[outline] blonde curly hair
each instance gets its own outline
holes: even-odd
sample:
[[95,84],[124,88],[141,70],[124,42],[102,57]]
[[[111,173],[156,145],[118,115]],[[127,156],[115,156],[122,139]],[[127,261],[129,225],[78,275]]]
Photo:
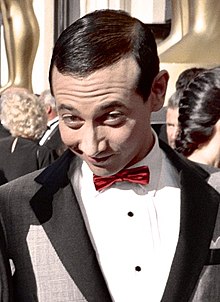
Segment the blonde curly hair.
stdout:
[[38,97],[33,94],[26,92],[19,92],[13,93],[7,92],[9,93],[4,93],[1,97],[1,111],[0,116],[1,122],[4,127],[8,129],[13,137],[21,137],[28,138],[33,140],[37,140],[41,138],[47,127],[47,117],[46,112],[44,106],[38,99]]

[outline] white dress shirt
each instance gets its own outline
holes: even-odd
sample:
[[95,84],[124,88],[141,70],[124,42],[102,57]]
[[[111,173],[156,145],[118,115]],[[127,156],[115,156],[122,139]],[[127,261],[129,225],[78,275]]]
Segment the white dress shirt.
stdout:
[[176,172],[160,148],[157,138],[154,147],[146,157],[132,167],[147,165],[150,170],[150,181],[148,185],[131,184],[127,182],[117,183],[100,192],[96,191],[93,182],[93,174],[85,162],[79,162],[77,168],[73,174],[72,183],[83,214],[86,225],[104,276],[113,300],[117,302],[159,302],[163,294],[173,258],[178,238],[180,219],[180,191]]

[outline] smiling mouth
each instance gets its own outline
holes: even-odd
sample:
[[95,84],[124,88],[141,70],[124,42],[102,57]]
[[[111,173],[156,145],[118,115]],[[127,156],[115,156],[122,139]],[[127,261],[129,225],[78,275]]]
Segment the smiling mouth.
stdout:
[[89,157],[88,160],[90,163],[94,165],[106,162],[111,156],[112,158],[112,155],[108,155],[108,156],[98,158],[94,157]]

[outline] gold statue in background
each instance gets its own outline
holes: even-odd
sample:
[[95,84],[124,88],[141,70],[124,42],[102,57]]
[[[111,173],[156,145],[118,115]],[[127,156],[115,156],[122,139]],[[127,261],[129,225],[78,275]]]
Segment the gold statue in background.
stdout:
[[157,49],[158,47],[158,53],[159,55],[181,40],[182,37],[188,32],[189,26],[189,20],[188,11],[189,13],[188,4],[188,0],[172,0],[171,6],[172,16],[171,25],[171,29],[169,34],[167,38],[159,43]]
[[188,1],[188,5],[182,6],[186,10],[186,13],[183,9],[182,14],[189,16],[188,27],[188,31],[181,39],[181,40],[173,45],[165,51],[159,54],[160,60],[160,68],[168,71],[170,76],[167,88],[167,91],[165,101],[165,105],[166,105],[170,96],[174,93],[176,81],[181,72],[189,68],[197,67],[208,68],[214,67],[220,64],[220,10],[220,0],[178,0],[182,4],[186,1]]
[[33,8],[33,0],[0,0],[0,9],[3,21],[5,45],[8,64],[8,81],[6,85],[0,88],[0,93],[11,86],[19,87],[23,87],[27,89],[31,92],[33,92],[32,85],[32,73],[34,61],[39,42],[39,26]]
[[189,28],[188,32],[179,42],[172,46],[166,51],[160,55],[160,61],[168,63],[192,63],[204,65],[216,65],[220,64],[220,18],[220,0],[188,0],[189,18]]

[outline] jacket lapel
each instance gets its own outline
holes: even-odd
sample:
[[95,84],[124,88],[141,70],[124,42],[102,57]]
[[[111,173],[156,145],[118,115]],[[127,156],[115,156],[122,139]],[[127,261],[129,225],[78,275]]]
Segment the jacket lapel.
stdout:
[[36,181],[44,184],[31,201],[31,205],[38,219],[43,225],[45,231],[60,259],[62,263],[87,301],[102,302],[108,302],[112,301],[98,263],[95,252],[88,235],[79,206],[71,186],[68,180],[67,172],[69,164],[72,159],[72,155],[68,150],[63,157],[56,162],[53,171],[45,169],[45,172],[37,177]]
[[[45,172],[38,176],[36,181],[43,184],[42,188],[38,192],[32,200],[31,204],[39,220],[43,224],[46,231],[63,264],[84,296],[88,301],[101,302],[108,302],[112,301],[98,264],[95,253],[88,235],[83,219],[82,215],[68,179],[67,173],[69,164],[72,159],[72,154],[67,150],[62,157],[57,160],[53,165],[53,169],[46,169]],[[218,193],[203,180],[210,175],[202,169],[181,158],[172,150],[167,145],[160,142],[161,147],[167,155],[170,160],[180,173],[181,189],[181,206],[180,231],[178,243],[165,290],[161,302],[185,302],[189,300],[195,287],[207,257],[213,233],[220,198]],[[61,228],[56,233],[53,228]],[[61,234],[56,237],[55,233]],[[72,216],[68,213],[74,213]],[[63,202],[59,202],[62,198]]]
[[[189,301],[203,267],[204,266],[209,252],[209,248],[213,233],[220,200],[220,195],[204,181],[204,177],[207,177],[207,173],[189,162],[177,156],[175,152],[171,151],[165,146],[161,146],[164,150],[169,158],[180,172],[181,194],[181,206],[180,229],[179,238],[175,254],[166,286],[161,302],[172,302],[181,301],[179,302]],[[200,173],[195,173],[195,170]]]

